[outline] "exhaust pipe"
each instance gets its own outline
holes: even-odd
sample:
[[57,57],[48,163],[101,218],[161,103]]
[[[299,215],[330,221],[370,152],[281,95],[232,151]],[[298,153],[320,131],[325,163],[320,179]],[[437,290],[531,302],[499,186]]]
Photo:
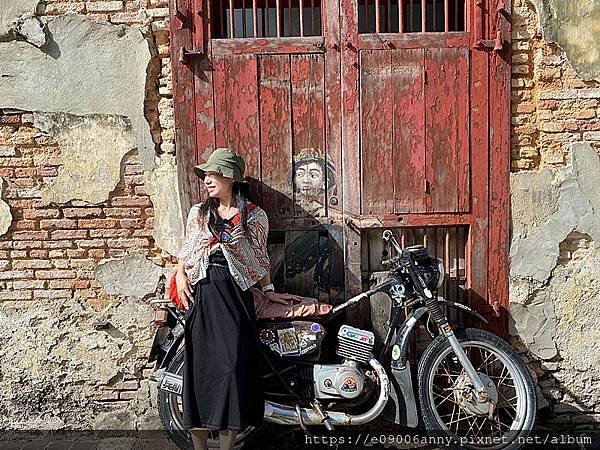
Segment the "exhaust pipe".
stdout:
[[[367,423],[376,418],[383,410],[389,398],[390,386],[389,379],[385,370],[376,358],[371,358],[368,363],[377,373],[381,387],[377,401],[371,409],[360,415],[353,415],[342,412],[334,411],[326,411],[333,426],[338,425],[359,425]],[[289,406],[269,401],[265,401],[265,408],[264,417],[265,421],[277,424],[286,425],[300,425],[296,408]],[[159,388],[181,396],[183,380],[183,376],[165,371],[157,374],[153,377]],[[302,418],[304,425],[322,425],[322,417],[313,408],[299,408]]]
[[[362,414],[358,415],[351,415],[343,412],[331,411],[326,411],[332,425],[359,425],[370,422],[377,417],[381,413],[385,406],[389,397],[390,386],[389,379],[385,370],[376,358],[370,358],[369,363],[377,373],[381,387],[378,399],[374,406],[369,410]],[[300,425],[296,408],[269,401],[265,401],[265,410],[264,417],[265,421],[277,424],[286,425]],[[302,418],[304,425],[322,425],[322,417],[313,408],[299,408]]]

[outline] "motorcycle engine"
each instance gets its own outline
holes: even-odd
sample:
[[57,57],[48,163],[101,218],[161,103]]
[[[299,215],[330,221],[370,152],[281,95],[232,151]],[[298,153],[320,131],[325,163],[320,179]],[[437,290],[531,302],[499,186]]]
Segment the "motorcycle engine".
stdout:
[[315,392],[315,397],[321,399],[335,399],[344,398],[351,399],[360,395],[364,387],[365,381],[363,372],[359,368],[359,363],[367,363],[372,356],[372,350],[374,343],[374,333],[346,325],[342,325],[338,333],[338,341],[337,354],[343,358],[342,364],[314,365],[313,373]]

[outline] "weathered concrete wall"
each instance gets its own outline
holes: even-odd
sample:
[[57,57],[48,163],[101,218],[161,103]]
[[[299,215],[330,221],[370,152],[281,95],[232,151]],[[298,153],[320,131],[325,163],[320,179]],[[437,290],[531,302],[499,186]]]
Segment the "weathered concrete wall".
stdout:
[[165,277],[171,273],[183,230],[174,156],[170,63],[168,56],[168,12],[166,1],[60,1],[0,0],[0,319],[4,325],[0,333],[5,344],[0,349],[0,377],[4,386],[0,400],[3,429],[159,429],[156,404],[145,361],[153,332],[149,300],[164,296]]
[[600,81],[600,50],[598,46],[598,40],[600,36],[600,2],[592,0],[532,0],[537,10],[540,21],[542,36],[546,41],[555,43],[564,50],[569,61],[583,80],[593,80]]
[[596,428],[600,406],[600,349],[596,344],[600,337],[594,322],[600,311],[600,291],[597,286],[599,255],[596,243],[600,240],[600,192],[597,181],[600,170],[600,86],[596,81],[600,68],[597,45],[600,35],[597,20],[600,1],[561,2],[550,0],[515,0],[513,8],[513,41],[511,209],[510,292],[511,333],[515,336],[513,343],[519,347],[535,372],[544,398],[540,406],[546,406],[546,423],[570,424],[580,428]]

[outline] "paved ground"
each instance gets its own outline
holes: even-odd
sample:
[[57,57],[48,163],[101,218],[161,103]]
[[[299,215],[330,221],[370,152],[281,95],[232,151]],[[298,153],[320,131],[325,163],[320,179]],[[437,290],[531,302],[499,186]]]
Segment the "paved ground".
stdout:
[[[395,448],[403,449],[410,448],[432,449],[422,445],[405,444],[397,442],[425,434],[421,432],[384,423],[358,428],[345,428],[339,427],[331,434],[321,427],[309,427],[310,435],[305,434],[299,427],[278,427],[268,426],[256,434],[253,439],[244,446],[242,450],[291,450],[295,449],[328,450]],[[0,430],[0,450],[139,450],[179,450],[162,432],[90,432],[78,431],[50,433],[36,433],[16,432],[3,434]]]

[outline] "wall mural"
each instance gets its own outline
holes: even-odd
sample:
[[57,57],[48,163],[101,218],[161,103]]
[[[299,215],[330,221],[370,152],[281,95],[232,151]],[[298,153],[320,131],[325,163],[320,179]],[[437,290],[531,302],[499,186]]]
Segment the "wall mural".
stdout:
[[[334,304],[343,298],[344,286],[344,268],[342,230],[341,226],[323,223],[305,230],[287,232],[289,240],[287,239],[283,258],[275,264],[273,282],[278,289],[315,297]],[[288,172],[288,179],[294,193],[296,204],[300,206],[308,216],[316,217],[324,215],[327,199],[330,205],[338,205],[337,186],[335,175],[335,168],[329,155],[323,158],[323,150],[312,148],[300,150],[294,157],[293,169]]]
[[293,168],[288,173],[288,180],[292,186],[296,202],[300,204],[305,210],[313,215],[321,215],[321,211],[325,206],[328,198],[330,205],[334,206],[338,204],[337,192],[337,186],[335,176],[335,169],[332,159],[328,154],[324,160],[322,150],[315,148],[304,148],[294,155],[293,162]]

